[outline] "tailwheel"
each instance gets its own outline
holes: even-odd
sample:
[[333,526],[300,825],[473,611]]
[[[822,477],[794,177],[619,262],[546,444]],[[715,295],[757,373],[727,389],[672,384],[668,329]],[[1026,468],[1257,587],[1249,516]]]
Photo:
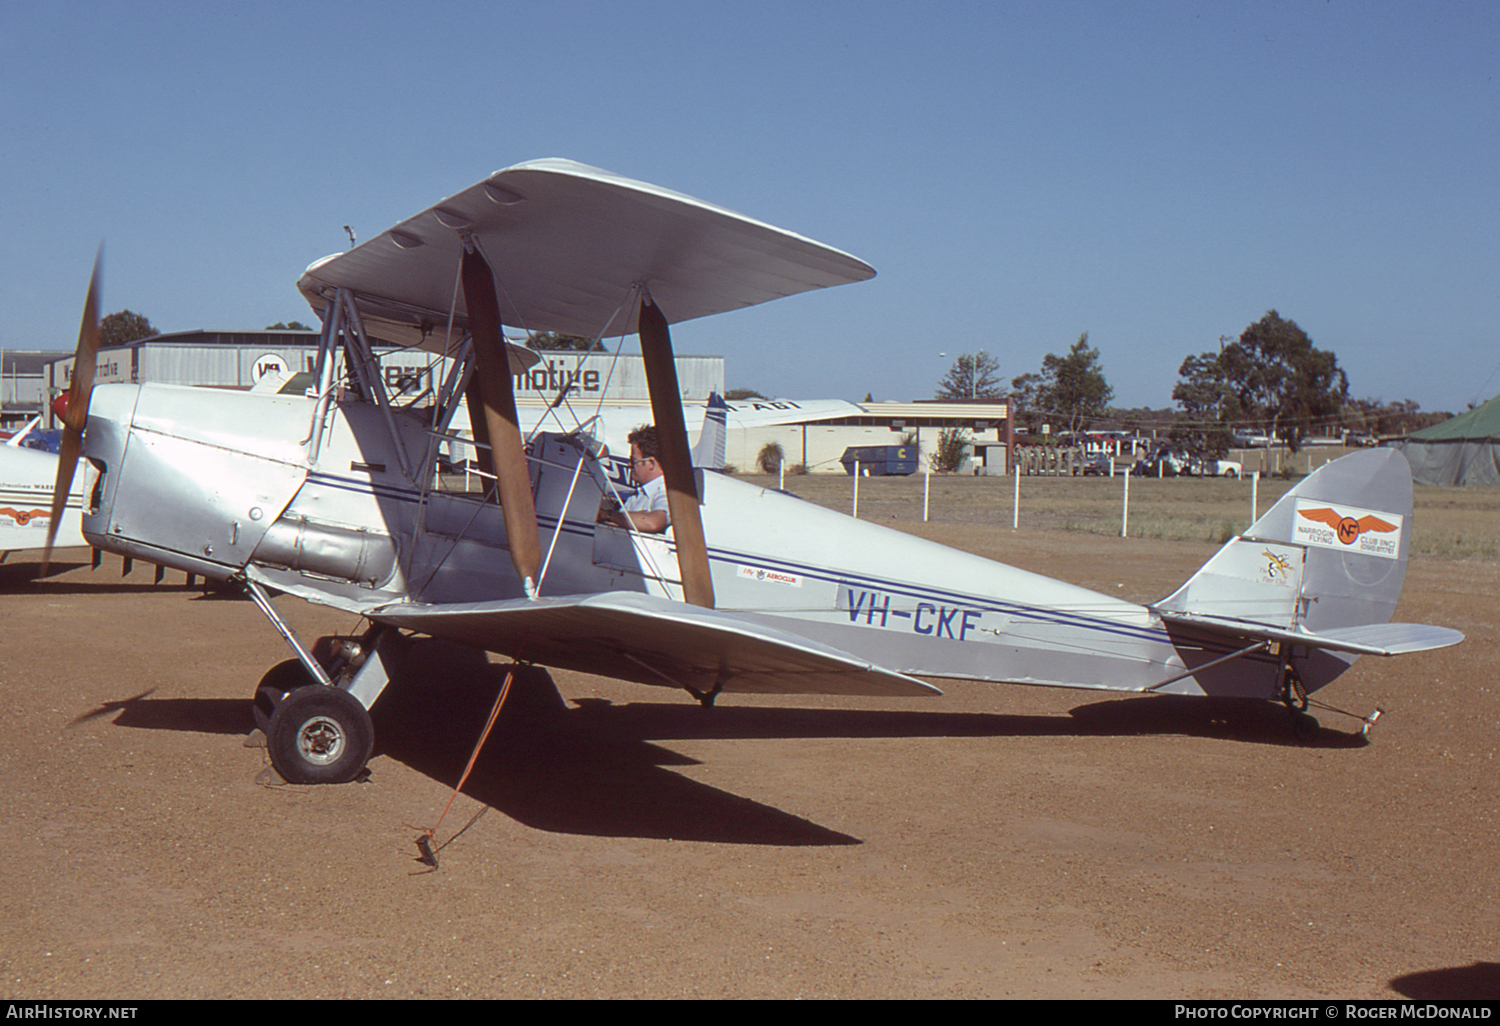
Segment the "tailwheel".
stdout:
[[356,698],[337,687],[318,686],[299,688],[290,692],[274,711],[267,730],[268,750],[273,767],[287,782],[304,784],[341,783],[356,779],[373,752],[374,729],[370,714]]
[[1304,685],[1296,669],[1292,664],[1288,655],[1284,660],[1281,667],[1281,679],[1278,696],[1280,700],[1292,714],[1294,730],[1300,739],[1307,740],[1316,735],[1321,728],[1318,720],[1307,712],[1309,705],[1309,697]]

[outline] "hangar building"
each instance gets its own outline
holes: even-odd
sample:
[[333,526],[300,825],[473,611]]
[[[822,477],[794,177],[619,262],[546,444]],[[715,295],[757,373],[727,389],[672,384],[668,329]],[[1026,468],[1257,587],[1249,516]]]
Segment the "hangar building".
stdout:
[[[730,430],[725,461],[744,470],[754,468],[759,450],[770,441],[781,445],[788,466],[802,464],[812,473],[845,473],[841,458],[847,447],[897,444],[907,432],[916,434],[921,452],[919,470],[924,469],[943,429],[962,428],[971,438],[972,452],[962,469],[964,473],[1004,474],[1010,444],[1008,406],[986,401],[952,402],[923,401],[847,403],[844,409],[781,425]],[[95,382],[160,383],[248,390],[268,372],[312,371],[320,335],[314,330],[267,329],[258,331],[187,331],[160,334],[98,352]],[[628,354],[548,352],[531,370],[515,377],[519,405],[546,404],[565,383],[575,386],[570,399],[576,410],[607,392],[610,403],[641,404],[643,422],[649,419],[649,395],[641,356]],[[420,350],[377,346],[392,394],[418,403],[438,386],[447,370],[448,360]],[[677,356],[677,371],[683,401],[699,402],[724,391],[725,362],[722,356]],[[39,354],[51,360],[38,360],[32,391],[55,396],[68,388],[73,362],[72,354]]]

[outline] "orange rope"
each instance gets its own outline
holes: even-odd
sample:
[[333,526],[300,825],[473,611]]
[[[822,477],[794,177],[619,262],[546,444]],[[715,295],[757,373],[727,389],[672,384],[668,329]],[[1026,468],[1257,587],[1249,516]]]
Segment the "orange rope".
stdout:
[[460,778],[437,821],[433,826],[418,837],[416,843],[422,854],[422,861],[426,862],[435,869],[437,865],[436,855],[429,845],[435,833],[465,784],[476,762],[477,758],[495,723],[508,694],[515,672],[514,662],[509,669],[486,724],[473,750],[466,766]]

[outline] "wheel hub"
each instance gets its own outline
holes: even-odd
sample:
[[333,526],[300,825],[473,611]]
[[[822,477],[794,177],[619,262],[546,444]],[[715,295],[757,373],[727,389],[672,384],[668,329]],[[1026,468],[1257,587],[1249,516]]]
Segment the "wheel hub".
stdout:
[[346,742],[344,733],[338,722],[328,716],[315,716],[306,721],[297,732],[297,749],[302,758],[317,765],[326,765],[337,761],[344,749]]

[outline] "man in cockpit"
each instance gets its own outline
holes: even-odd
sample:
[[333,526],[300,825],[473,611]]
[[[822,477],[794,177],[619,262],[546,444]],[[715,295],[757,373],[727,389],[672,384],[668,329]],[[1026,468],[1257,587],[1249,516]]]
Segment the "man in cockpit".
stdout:
[[636,492],[619,510],[608,509],[609,499],[602,507],[596,521],[622,527],[631,527],[642,533],[664,533],[671,523],[656,428],[652,425],[643,425],[628,435],[631,449],[632,475],[638,487]]

